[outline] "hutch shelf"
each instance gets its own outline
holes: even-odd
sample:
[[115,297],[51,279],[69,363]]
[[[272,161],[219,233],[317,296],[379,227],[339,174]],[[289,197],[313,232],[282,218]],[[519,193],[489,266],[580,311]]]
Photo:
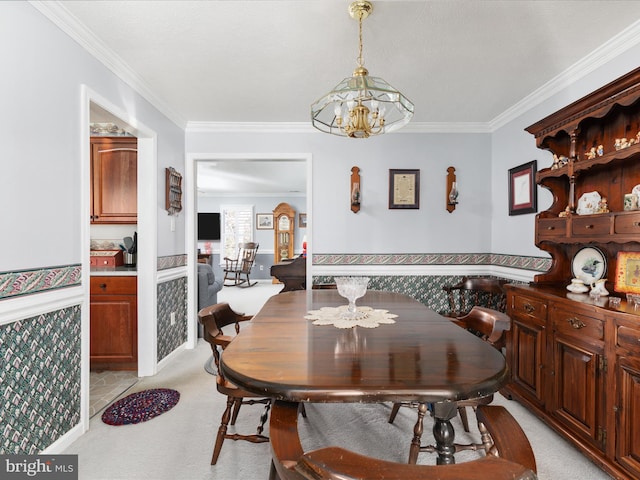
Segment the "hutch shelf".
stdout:
[[[618,252],[640,252],[640,211],[624,211],[624,196],[640,183],[640,67],[525,129],[535,136],[537,146],[554,154],[554,164],[537,172],[536,183],[552,192],[553,200],[549,209],[538,214],[535,220],[535,245],[552,256],[552,265],[548,272],[536,276],[530,286],[507,285],[507,311],[513,322],[506,353],[511,372],[511,382],[504,392],[525,405],[611,475],[620,479],[640,478],[640,401],[640,309],[625,301],[623,291],[614,291]],[[570,293],[566,288],[574,274],[572,267],[574,256],[586,246],[602,251],[608,269],[603,274],[607,290],[614,296],[624,297],[618,307],[610,307],[607,297],[592,298],[587,294]],[[597,191],[603,201],[589,214],[579,208],[581,196]]]

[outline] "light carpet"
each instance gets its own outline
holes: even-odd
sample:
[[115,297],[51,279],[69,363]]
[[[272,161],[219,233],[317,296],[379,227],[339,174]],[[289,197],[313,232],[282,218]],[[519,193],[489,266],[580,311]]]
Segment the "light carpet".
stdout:
[[[202,366],[210,354],[209,345],[202,341],[195,350],[186,350],[156,376],[141,378],[134,390],[166,387],[181,391],[180,402],[170,411],[145,423],[115,427],[102,423],[98,415],[90,421],[90,430],[63,453],[79,455],[79,479],[84,480],[117,480],[121,479],[184,480],[216,479],[221,480],[267,480],[270,462],[270,445],[226,440],[216,467],[210,465],[215,435],[225,404],[225,398],[215,391],[215,378],[205,372]],[[387,404],[315,404],[307,406],[307,419],[300,419],[301,437],[306,448],[334,445],[341,445],[366,454],[401,462],[406,461],[416,412],[408,408],[401,409],[393,425],[386,423],[391,407]],[[497,395],[495,402],[506,406],[526,432],[535,452],[540,480],[598,480],[611,478],[517,403]],[[235,430],[251,434],[257,425],[262,406],[243,406]],[[419,462],[434,462],[433,454],[421,453]],[[429,444],[430,423],[426,422],[424,442]],[[462,432],[458,419],[453,421],[457,432]]]

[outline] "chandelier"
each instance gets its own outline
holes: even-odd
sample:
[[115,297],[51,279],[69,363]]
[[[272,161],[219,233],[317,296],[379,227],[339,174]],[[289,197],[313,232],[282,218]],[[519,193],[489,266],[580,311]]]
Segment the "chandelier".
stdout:
[[331,91],[311,105],[312,126],[326,133],[354,138],[365,138],[399,129],[409,122],[414,112],[414,106],[405,96],[390,85],[382,78],[369,76],[368,70],[364,67],[362,33],[362,21],[371,14],[373,7],[369,1],[355,1],[349,5],[350,16],[359,21],[359,54],[357,60],[358,65],[352,76],[344,79]]

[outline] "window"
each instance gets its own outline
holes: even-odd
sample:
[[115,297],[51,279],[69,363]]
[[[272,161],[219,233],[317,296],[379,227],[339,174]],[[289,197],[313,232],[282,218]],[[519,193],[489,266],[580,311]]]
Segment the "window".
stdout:
[[221,234],[221,247],[220,263],[224,257],[235,258],[238,243],[253,241],[253,227],[254,209],[253,205],[221,205],[221,225],[222,229]]

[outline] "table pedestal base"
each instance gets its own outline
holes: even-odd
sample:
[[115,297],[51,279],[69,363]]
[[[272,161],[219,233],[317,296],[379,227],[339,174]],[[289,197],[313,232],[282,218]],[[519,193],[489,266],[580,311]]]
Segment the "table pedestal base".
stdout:
[[[436,443],[435,449],[425,447],[424,450],[433,450],[437,452],[438,456],[436,463],[439,465],[455,464],[455,455],[456,448],[454,444],[455,432],[450,420],[457,415],[457,404],[453,402],[437,403],[433,405],[434,411],[434,421],[433,432]],[[414,428],[414,435],[410,447],[409,464],[416,464],[418,453],[424,448],[421,448],[421,439],[423,431],[423,422],[427,409],[427,404],[421,403],[418,408],[418,419]]]

